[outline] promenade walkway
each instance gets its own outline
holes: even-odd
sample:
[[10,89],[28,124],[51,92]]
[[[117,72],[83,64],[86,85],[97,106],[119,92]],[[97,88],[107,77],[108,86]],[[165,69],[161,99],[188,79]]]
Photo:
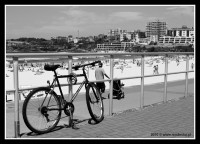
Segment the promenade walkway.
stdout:
[[[74,117],[77,121],[77,126],[79,129],[66,128],[63,124],[67,124],[67,119],[63,116],[63,117],[54,131],[41,135],[37,135],[31,132],[26,127],[24,123],[20,112],[20,125],[21,139],[27,139],[48,138],[46,139],[57,138],[62,139],[69,138],[67,139],[82,138],[88,139],[125,138],[131,139],[138,138],[183,138],[192,139],[195,137],[194,116],[194,98],[195,100],[194,91],[194,79],[190,79],[188,89],[189,95],[184,98],[185,81],[169,82],[167,91],[168,91],[168,103],[162,103],[163,91],[164,91],[163,86],[164,87],[163,83],[154,85],[145,86],[144,101],[145,106],[143,110],[139,108],[140,86],[128,87],[124,89],[125,93],[125,99],[118,100],[114,99],[113,104],[114,109],[113,110],[114,114],[112,116],[108,116],[108,99],[104,99],[105,115],[105,119],[101,123],[97,124],[92,124],[88,123],[90,117],[88,113],[84,96],[80,96],[77,100],[75,104],[75,108]],[[6,138],[10,138],[14,137],[14,116],[13,103],[6,103]],[[105,96],[107,95],[108,91],[106,91]],[[20,103],[20,111],[21,107],[22,103]]]

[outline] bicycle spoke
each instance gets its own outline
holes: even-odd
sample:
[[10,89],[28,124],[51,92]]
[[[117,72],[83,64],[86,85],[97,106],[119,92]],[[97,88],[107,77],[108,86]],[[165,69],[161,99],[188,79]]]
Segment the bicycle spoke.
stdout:
[[46,93],[49,93],[50,90],[46,88],[39,88],[41,89],[37,89],[30,94],[27,100],[25,100],[25,106],[23,106],[23,116],[25,123],[29,129],[30,129],[35,132],[40,133],[48,132],[50,130],[55,127],[59,120],[61,115],[60,104],[60,102],[57,96],[54,94],[53,93],[49,95]]

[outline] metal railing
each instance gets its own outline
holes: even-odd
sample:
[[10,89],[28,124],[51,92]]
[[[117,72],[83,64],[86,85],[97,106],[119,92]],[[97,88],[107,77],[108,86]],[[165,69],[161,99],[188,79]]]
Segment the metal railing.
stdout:
[[[87,61],[101,59],[99,60],[106,59],[110,59],[110,79],[106,80],[101,80],[105,82],[108,81],[110,82],[109,91],[110,95],[109,100],[109,115],[113,115],[113,89],[114,61],[115,58],[126,59],[131,59],[135,57],[133,56],[137,56],[141,57],[141,76],[127,77],[115,79],[114,80],[121,80],[130,79],[141,78],[141,85],[140,104],[140,108],[144,108],[144,78],[147,77],[161,76],[164,75],[164,89],[163,102],[167,102],[167,76],[173,74],[185,73],[185,96],[189,95],[188,94],[188,73],[191,72],[195,72],[192,70],[189,71],[189,55],[194,55],[194,52],[150,52],[146,53],[8,53],[6,54],[6,58],[10,58],[13,62],[14,85],[14,90],[5,90],[8,92],[14,92],[14,96],[15,118],[14,123],[15,133],[15,137],[20,137],[20,132],[19,111],[19,91],[27,90],[31,90],[35,87],[25,88],[19,89],[18,71],[19,67],[18,65],[20,61],[20,58],[49,58],[53,60],[40,60],[36,62],[55,61],[68,61],[68,73],[72,72],[72,62],[77,60],[72,59],[74,58],[72,57],[77,57],[81,58],[79,60]],[[144,75],[144,57],[147,56],[164,56],[165,58],[165,73],[156,75]],[[168,73],[168,59],[169,55],[186,55],[186,71],[178,72]],[[72,95],[72,92],[73,86],[69,84],[64,84],[60,86],[69,86],[69,99]],[[62,60],[56,59],[57,58],[62,58]],[[98,82],[96,81],[91,81],[94,82]],[[90,57],[92,56],[93,58]]]

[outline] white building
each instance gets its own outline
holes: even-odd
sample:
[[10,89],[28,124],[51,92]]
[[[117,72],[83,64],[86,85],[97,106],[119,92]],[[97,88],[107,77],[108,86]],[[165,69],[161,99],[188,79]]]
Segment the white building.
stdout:
[[159,42],[160,43],[171,43],[178,44],[176,43],[183,44],[194,44],[194,36],[187,37],[185,36],[174,36],[176,37],[170,36],[162,36],[164,37],[160,37]]
[[97,44],[97,51],[124,51],[126,47],[127,48],[128,48],[134,45],[136,43],[132,42],[123,42],[119,43],[109,43],[101,44]]
[[77,38],[75,38],[73,39],[74,43],[78,43],[79,39]]
[[186,37],[192,37],[194,34],[194,30],[192,26],[192,28],[188,28],[188,27],[184,25],[180,28],[172,28],[169,30],[167,30],[167,35],[169,36],[173,36],[173,37],[177,36],[177,37],[181,36]]

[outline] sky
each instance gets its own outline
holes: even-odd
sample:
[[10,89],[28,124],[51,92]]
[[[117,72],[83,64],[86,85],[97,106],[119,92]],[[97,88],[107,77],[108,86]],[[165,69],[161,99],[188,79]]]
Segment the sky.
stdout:
[[181,27],[185,25],[188,27],[195,27],[195,5],[136,5],[138,6],[130,5],[75,5],[20,5],[5,5],[5,34],[6,39],[14,39],[22,37],[31,37],[40,38],[51,39],[51,37],[64,36],[72,35],[74,37],[78,37],[96,36],[100,34],[108,35],[108,31],[111,29],[115,29],[120,28],[124,30],[131,31],[141,29],[139,30],[145,31],[147,23],[153,21],[157,20],[162,21],[167,23],[167,29]]

